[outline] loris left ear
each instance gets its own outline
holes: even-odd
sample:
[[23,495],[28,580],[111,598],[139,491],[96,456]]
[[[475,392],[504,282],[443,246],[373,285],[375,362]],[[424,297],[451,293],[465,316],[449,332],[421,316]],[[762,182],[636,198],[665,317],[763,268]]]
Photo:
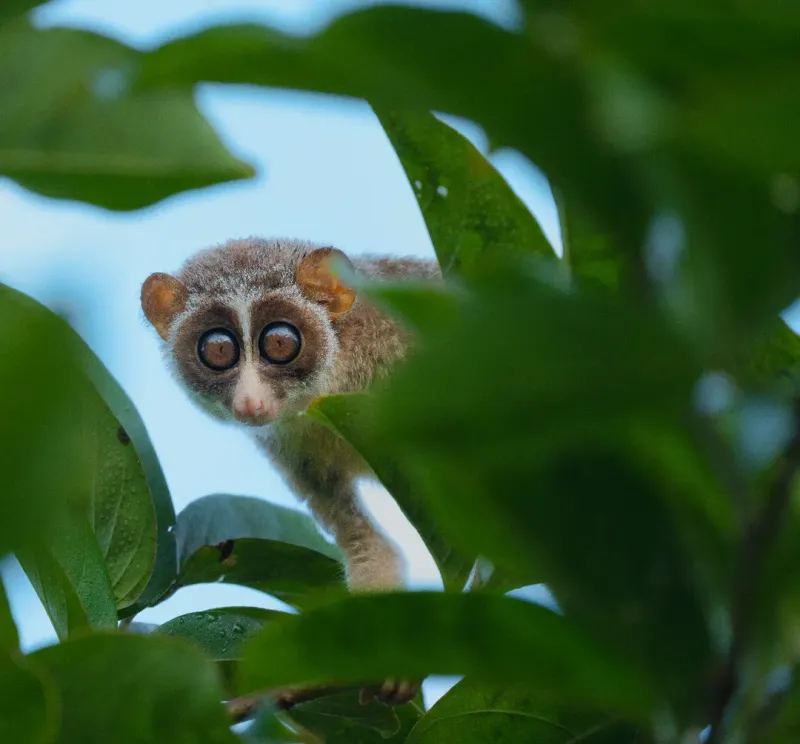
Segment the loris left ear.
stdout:
[[300,262],[296,272],[296,283],[308,298],[325,306],[330,318],[334,320],[346,313],[354,304],[356,297],[356,291],[344,285],[336,274],[333,264],[338,263],[352,267],[351,263],[344,253],[336,248],[324,247],[313,251]]
[[187,299],[187,291],[184,285],[177,279],[169,274],[161,273],[153,273],[144,282],[141,291],[141,304],[146,317],[163,339],[167,340],[172,323],[177,315],[185,308]]

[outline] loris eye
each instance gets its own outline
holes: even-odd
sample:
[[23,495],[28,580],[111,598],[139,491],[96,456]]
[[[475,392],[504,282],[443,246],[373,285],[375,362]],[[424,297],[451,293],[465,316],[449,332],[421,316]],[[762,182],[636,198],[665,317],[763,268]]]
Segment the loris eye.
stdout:
[[238,343],[235,336],[231,332],[224,329],[214,329],[208,331],[201,336],[198,345],[198,354],[201,361],[204,365],[214,370],[220,371],[229,369],[236,365],[239,359],[240,352]]
[[260,353],[266,360],[274,364],[286,364],[292,361],[298,356],[301,345],[301,339],[299,331],[293,326],[284,322],[277,322],[266,326],[262,332],[259,342]]

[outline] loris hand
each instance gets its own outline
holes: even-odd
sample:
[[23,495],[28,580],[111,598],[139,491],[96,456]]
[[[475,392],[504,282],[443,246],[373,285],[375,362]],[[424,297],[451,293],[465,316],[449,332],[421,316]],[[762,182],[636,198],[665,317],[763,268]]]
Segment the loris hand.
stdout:
[[418,694],[421,684],[419,680],[401,680],[390,678],[377,687],[362,687],[359,698],[360,703],[364,705],[376,700],[390,706],[404,705],[414,699]]

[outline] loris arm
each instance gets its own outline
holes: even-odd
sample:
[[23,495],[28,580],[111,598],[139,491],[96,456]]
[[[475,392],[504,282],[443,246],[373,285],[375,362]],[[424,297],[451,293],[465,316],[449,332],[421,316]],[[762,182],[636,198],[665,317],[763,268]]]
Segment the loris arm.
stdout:
[[403,584],[400,558],[391,543],[381,534],[365,512],[352,483],[337,475],[314,473],[300,475],[292,480],[295,488],[304,497],[316,519],[333,533],[337,543],[345,554],[347,561],[347,584],[351,591],[358,592],[395,589]]
[[308,504],[314,516],[323,527],[331,532],[347,560],[347,584],[351,591],[358,592],[396,589],[403,585],[401,558],[392,543],[382,535],[365,510],[354,487],[354,481],[358,476],[369,472],[363,463],[347,445],[318,423],[297,421],[277,425],[265,447],[270,457],[282,473],[297,496]]

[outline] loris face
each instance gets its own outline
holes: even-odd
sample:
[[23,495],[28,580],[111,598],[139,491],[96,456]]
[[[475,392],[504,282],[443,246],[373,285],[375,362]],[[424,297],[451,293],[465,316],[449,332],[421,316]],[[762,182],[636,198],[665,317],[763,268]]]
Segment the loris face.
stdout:
[[188,262],[179,276],[156,273],[147,278],[142,288],[142,306],[146,316],[165,342],[168,362],[192,398],[209,413],[221,419],[234,419],[252,426],[264,426],[284,413],[302,410],[312,398],[322,393],[339,348],[333,323],[353,305],[356,293],[338,281],[332,259],[347,261],[342,253],[332,248],[314,248],[300,243],[251,241],[231,243],[201,254]]

